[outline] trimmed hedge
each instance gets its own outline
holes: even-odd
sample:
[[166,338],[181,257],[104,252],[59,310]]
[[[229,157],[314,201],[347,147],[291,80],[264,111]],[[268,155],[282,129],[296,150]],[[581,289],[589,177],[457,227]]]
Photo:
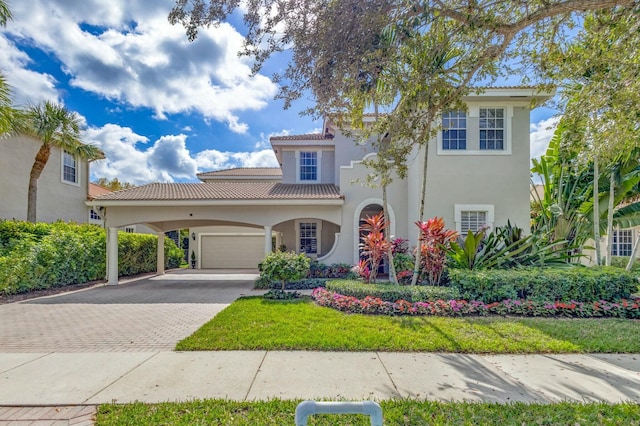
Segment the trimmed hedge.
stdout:
[[380,299],[384,301],[395,302],[399,300],[404,300],[410,302],[424,302],[432,300],[447,300],[459,298],[459,294],[456,288],[436,286],[404,286],[388,283],[369,284],[354,280],[331,280],[326,283],[326,289],[333,292],[343,295],[358,298],[364,298],[368,296]]
[[[95,225],[58,222],[51,224],[0,220],[0,294],[14,294],[92,281],[105,278],[106,246],[105,230]],[[157,239],[155,235],[126,233],[119,232],[119,274],[123,276],[156,271]],[[179,266],[183,256],[182,252],[168,237],[165,241],[165,267],[172,268]]]
[[638,290],[638,282],[632,274],[618,268],[608,267],[572,267],[574,268],[490,270],[473,271],[458,269],[449,269],[450,286],[458,288],[461,298],[468,300],[478,300],[486,303],[499,302],[508,299],[526,299],[552,301],[613,301],[627,298]]
[[[320,287],[324,287],[327,281],[331,280],[331,278],[307,278],[298,281],[286,283],[286,290],[308,290]],[[254,283],[254,289],[281,289],[282,285],[281,282],[272,281],[261,275]]]

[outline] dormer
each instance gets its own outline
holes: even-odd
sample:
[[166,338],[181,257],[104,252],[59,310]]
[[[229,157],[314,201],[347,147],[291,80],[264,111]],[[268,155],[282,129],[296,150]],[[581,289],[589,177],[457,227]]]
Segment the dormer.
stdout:
[[335,143],[333,134],[326,130],[322,133],[280,136],[274,136],[270,138],[271,146],[282,169],[282,183],[289,184],[311,184],[334,183],[335,179],[334,173],[335,167]]

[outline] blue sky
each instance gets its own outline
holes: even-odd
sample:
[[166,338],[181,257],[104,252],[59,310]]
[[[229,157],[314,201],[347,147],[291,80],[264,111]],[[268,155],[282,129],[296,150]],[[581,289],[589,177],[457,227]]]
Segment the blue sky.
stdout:
[[[273,99],[278,87],[268,78],[285,64],[286,56],[272,59],[260,74],[250,77],[251,60],[236,56],[242,42],[240,19],[234,19],[217,27],[203,30],[195,42],[188,42],[181,26],[170,26],[166,18],[174,0],[135,1],[119,0],[9,0],[14,19],[0,34],[0,64],[12,88],[15,104],[24,105],[48,99],[63,103],[86,120],[85,142],[95,144],[106,153],[106,159],[91,164],[92,179],[103,177],[133,183],[196,181],[195,173],[234,167],[277,166],[268,142],[270,135],[306,133],[318,130],[322,125],[298,114],[312,101],[307,99],[296,102],[289,110],[283,110],[282,102]],[[541,108],[532,112],[531,140],[532,156],[537,156],[544,151],[552,132],[553,110]]]

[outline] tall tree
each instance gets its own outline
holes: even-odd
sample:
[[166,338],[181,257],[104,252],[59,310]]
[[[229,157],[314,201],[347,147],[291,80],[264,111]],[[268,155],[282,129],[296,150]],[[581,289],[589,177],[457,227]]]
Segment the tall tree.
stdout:
[[[638,16],[640,5],[636,5],[635,14],[616,9],[599,11],[587,14],[584,20],[584,30],[565,48],[560,47],[548,57],[545,67],[550,76],[562,84],[561,96],[565,104],[563,119],[578,132],[583,132],[582,137],[574,138],[566,149],[577,151],[584,162],[593,163],[594,171],[592,222],[597,264],[603,263],[600,246],[600,209],[608,211],[606,231],[608,241],[605,262],[610,265],[616,191],[616,170],[625,165],[637,165],[638,157],[630,157],[629,153],[637,153],[640,146],[640,22]],[[599,184],[601,172],[609,175],[608,204],[600,202],[603,191]]]
[[[378,105],[387,117],[372,128],[381,134],[390,134],[394,144],[422,147],[424,166],[418,210],[419,220],[424,221],[428,158],[426,146],[438,130],[438,117],[443,110],[464,108],[462,98],[502,76],[516,73],[523,76],[523,83],[549,83],[546,79],[532,81],[527,75],[545,76],[528,72],[527,68],[544,64],[550,51],[563,44],[578,20],[576,15],[595,10],[614,10],[638,20],[638,0],[448,0],[428,0],[417,2],[378,0],[261,0],[246,2],[239,0],[177,0],[169,16],[170,23],[182,23],[191,41],[196,38],[200,27],[220,24],[240,7],[247,29],[243,53],[256,59],[254,71],[258,70],[272,54],[288,49],[292,50],[292,59],[283,74],[274,76],[282,84],[279,96],[286,106],[310,91],[317,101],[306,113],[316,116],[350,116],[364,104],[352,101],[362,82],[357,78],[363,73],[371,75],[391,93],[387,102]],[[405,166],[411,149],[400,149],[395,166]],[[380,42],[387,31],[395,35],[389,48],[379,49]]]
[[46,101],[37,105],[30,106],[23,114],[23,119],[14,122],[15,132],[39,140],[41,144],[31,168],[28,189],[27,212],[27,221],[36,222],[37,198],[37,187],[38,181],[49,159],[53,146],[62,149],[79,158],[91,160],[104,158],[102,151],[95,146],[82,143],[80,127],[80,121],[76,113],[69,110],[61,104]]
[[[10,131],[11,127],[11,122],[14,118],[15,112],[11,105],[10,88],[6,81],[4,74],[0,72],[0,136]],[[0,0],[0,26],[5,26],[8,21],[12,19],[12,16],[7,4],[4,0]]]

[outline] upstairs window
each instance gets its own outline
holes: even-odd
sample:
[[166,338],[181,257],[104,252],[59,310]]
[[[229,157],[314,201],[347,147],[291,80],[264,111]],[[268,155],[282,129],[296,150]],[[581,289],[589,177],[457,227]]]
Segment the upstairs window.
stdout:
[[633,247],[633,231],[630,229],[618,229],[613,231],[612,246],[612,256],[631,256]]
[[467,134],[467,119],[466,112],[462,111],[450,111],[442,114],[442,124],[443,128],[442,133],[442,149],[447,150],[466,150]]
[[505,117],[504,108],[480,108],[479,114],[480,144],[480,150],[504,150]]
[[300,181],[318,181],[318,152],[300,152],[299,163],[299,177]]
[[63,159],[62,178],[63,182],[75,184],[79,183],[78,182],[77,165],[76,157],[65,150],[63,153]]

